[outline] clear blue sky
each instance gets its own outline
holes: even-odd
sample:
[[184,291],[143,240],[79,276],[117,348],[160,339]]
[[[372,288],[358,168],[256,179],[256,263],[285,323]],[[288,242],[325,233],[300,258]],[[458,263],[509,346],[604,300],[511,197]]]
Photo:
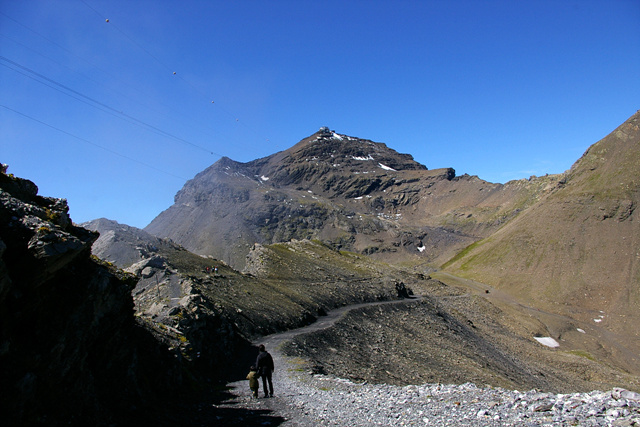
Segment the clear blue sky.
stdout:
[[259,1],[68,0],[0,0],[0,162],[9,164],[9,172],[37,183],[41,195],[68,198],[72,220],[79,223],[102,216],[141,228],[173,203],[173,197],[186,181],[225,155],[242,163],[284,150],[325,125],[340,133],[381,142],[402,153],[408,153],[430,169],[450,167],[495,183],[565,171],[594,143],[605,136],[640,108],[640,2],[636,0],[522,1],[417,1],[281,0]]

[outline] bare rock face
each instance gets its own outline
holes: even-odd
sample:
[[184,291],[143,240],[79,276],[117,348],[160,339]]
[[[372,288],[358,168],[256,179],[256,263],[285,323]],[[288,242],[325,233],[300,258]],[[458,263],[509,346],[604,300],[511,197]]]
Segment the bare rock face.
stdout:
[[334,247],[372,256],[386,262],[410,262],[434,265],[445,261],[464,247],[495,230],[536,200],[537,196],[548,189],[534,182],[526,182],[508,186],[493,184],[468,175],[457,176],[452,168],[429,170],[407,154],[399,153],[382,143],[321,130],[284,151],[244,164],[224,157],[188,182],[175,196],[175,203],[152,221],[144,230],[154,235],[170,239],[195,253],[213,256],[240,270],[244,267],[247,255],[255,243],[266,244],[306,239],[318,239]]
[[[0,380],[4,393],[0,405],[6,425],[103,425],[116,422],[144,406],[158,401],[160,392],[182,384],[181,371],[171,354],[134,320],[131,292],[137,280],[134,276],[120,272],[91,257],[91,246],[98,234],[73,225],[68,215],[66,200],[42,197],[37,194],[37,187],[31,182],[0,172]],[[155,374],[162,369],[163,375]]]
[[141,261],[163,250],[169,250],[178,246],[176,244],[166,239],[161,239],[150,234],[138,228],[119,223],[105,218],[101,218],[80,224],[82,227],[99,233],[99,238],[92,244],[92,253],[99,258],[112,263],[121,268],[124,268]]

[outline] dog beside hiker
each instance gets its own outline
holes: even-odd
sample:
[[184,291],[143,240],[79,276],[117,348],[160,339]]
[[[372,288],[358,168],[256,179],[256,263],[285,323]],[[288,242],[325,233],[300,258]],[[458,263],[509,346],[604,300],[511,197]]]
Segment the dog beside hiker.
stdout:
[[249,386],[253,393],[253,397],[258,397],[259,387],[259,378],[262,378],[264,397],[273,397],[273,391],[272,374],[274,370],[274,365],[272,356],[267,352],[264,345],[259,345],[259,353],[256,359],[255,365],[251,366],[250,371],[246,378],[249,380]]

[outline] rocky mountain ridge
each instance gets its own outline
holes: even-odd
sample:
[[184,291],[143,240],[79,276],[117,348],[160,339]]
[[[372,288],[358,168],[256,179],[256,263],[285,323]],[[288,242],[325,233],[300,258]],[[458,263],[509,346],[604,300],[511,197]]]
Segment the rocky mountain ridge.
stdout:
[[[186,357],[196,358],[198,353],[210,358],[212,337],[203,333],[207,328],[207,319],[224,318],[234,327],[227,332],[255,340],[263,336],[308,324],[329,310],[343,305],[373,301],[388,301],[396,297],[395,284],[403,281],[423,299],[411,304],[359,310],[349,313],[335,328],[295,339],[288,348],[291,353],[310,361],[317,372],[328,373],[357,381],[379,382],[402,385],[435,382],[460,384],[468,381],[520,389],[536,388],[549,391],[584,391],[621,385],[631,389],[637,388],[635,377],[580,355],[580,345],[564,339],[562,351],[546,351],[534,338],[548,333],[545,318],[539,313],[501,308],[498,300],[485,296],[484,290],[470,290],[455,284],[451,285],[352,253],[337,251],[319,242],[293,240],[286,243],[267,245],[254,245],[248,257],[244,274],[235,271],[221,261],[192,254],[182,248],[178,252],[160,251],[126,269],[141,278],[133,293],[137,314],[151,323],[163,325],[184,335],[183,349]],[[122,230],[119,224],[99,221],[104,235],[109,235],[104,226]],[[230,357],[240,361],[245,347]],[[564,329],[573,325],[570,318],[562,321]],[[598,360],[606,360],[604,353]]]
[[[569,391],[622,386],[639,391],[634,339],[638,281],[633,256],[636,231],[638,122],[637,115],[595,146],[567,173],[495,185],[445,169],[431,171],[383,145],[322,130],[284,152],[243,165],[224,158],[186,184],[173,206],[159,216],[154,227],[173,220],[175,236],[161,237],[104,219],[85,224],[101,233],[100,237],[71,223],[65,200],[40,197],[34,183],[0,173],[0,302],[2,306],[1,376],[15,394],[3,403],[15,423],[44,424],[118,423],[120,419],[134,420],[146,407],[166,401],[172,392],[192,391],[206,382],[240,375],[251,359],[250,339],[308,324],[327,311],[346,304],[396,299],[394,285],[402,281],[423,297],[417,304],[385,309],[364,309],[349,315],[330,332],[297,338],[287,350],[313,363],[313,370],[358,380],[402,384],[424,382],[460,383],[469,379],[499,386]],[[630,281],[610,283],[593,251],[601,246],[594,237],[604,238],[605,261],[621,268]],[[221,259],[210,253],[193,253],[173,237],[216,247],[226,243]],[[430,272],[453,253],[459,254],[444,265],[450,272]],[[159,425],[175,424],[159,412],[154,422]],[[55,394],[60,384],[74,391],[71,395]],[[88,255],[91,243],[104,261]],[[24,334],[24,325],[35,332],[35,341]],[[341,163],[334,159],[340,150],[348,150]],[[242,257],[243,272],[231,267]],[[113,263],[129,270],[129,274],[114,268]],[[596,280],[586,282],[583,270]]]
[[254,243],[267,244],[296,239],[318,239],[336,248],[350,250],[389,262],[408,262],[434,266],[445,261],[470,243],[487,236],[556,186],[559,177],[547,177],[495,185],[469,175],[457,176],[452,168],[429,170],[407,154],[400,154],[383,144],[344,135],[322,129],[289,149],[264,158],[241,164],[224,157],[188,182],[176,195],[174,205],[163,212],[144,229],[149,233],[175,241],[191,251],[221,259],[238,269],[243,269],[246,256]]

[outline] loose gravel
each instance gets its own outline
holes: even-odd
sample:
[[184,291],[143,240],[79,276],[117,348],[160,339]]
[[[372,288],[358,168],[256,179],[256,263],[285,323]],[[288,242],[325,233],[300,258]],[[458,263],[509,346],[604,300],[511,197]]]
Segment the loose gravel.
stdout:
[[347,380],[330,376],[313,374],[302,360],[283,357],[278,350],[271,348],[276,366],[274,376],[275,398],[252,398],[247,380],[230,384],[234,398],[218,406],[271,414],[271,418],[262,418],[258,424],[308,427],[323,426],[550,426],[640,426],[640,394],[619,388],[608,391],[593,391],[589,393],[553,394],[534,390],[520,391],[497,388],[482,388],[470,383],[459,385],[434,384],[412,385],[402,387],[382,384],[357,384]]
[[[431,384],[400,386],[386,384],[356,383],[346,379],[314,373],[309,361],[299,358],[286,356],[279,350],[283,343],[301,334],[328,328],[353,309],[370,304],[364,304],[334,310],[317,322],[307,327],[265,337],[260,341],[272,355],[276,368],[273,377],[275,398],[253,398],[247,380],[229,383],[231,398],[215,406],[214,411],[225,415],[218,418],[220,425],[260,425],[308,427],[329,426],[475,426],[481,427],[516,426],[532,427],[537,426],[640,426],[640,393],[617,388],[607,391],[594,391],[587,393],[555,394],[534,390],[522,391],[493,387],[479,387],[471,383],[459,384]],[[264,396],[261,383],[260,396]]]

